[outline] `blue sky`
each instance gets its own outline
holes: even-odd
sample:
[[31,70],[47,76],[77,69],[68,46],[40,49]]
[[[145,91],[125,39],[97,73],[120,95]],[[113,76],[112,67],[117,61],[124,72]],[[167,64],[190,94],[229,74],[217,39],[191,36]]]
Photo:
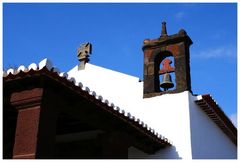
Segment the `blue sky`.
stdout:
[[166,3],[112,3],[92,4],[74,3],[70,4],[62,3],[37,3],[29,4],[19,3],[17,4],[5,3],[3,5],[3,68],[16,67],[23,65],[27,66],[33,62],[37,63],[43,59],[48,58],[62,71],[67,71],[78,64],[76,53],[77,49],[81,43],[90,42],[93,44],[93,50],[90,59],[90,63],[135,76],[143,79],[143,54],[142,50],[143,40],[146,38],[154,39],[159,37],[161,32],[161,21],[167,21],[167,30],[169,35],[177,33],[181,28],[185,29],[193,42],[190,51],[190,63],[191,69],[192,89],[194,94],[205,94],[210,93],[229,117],[237,113],[237,3],[231,3]]

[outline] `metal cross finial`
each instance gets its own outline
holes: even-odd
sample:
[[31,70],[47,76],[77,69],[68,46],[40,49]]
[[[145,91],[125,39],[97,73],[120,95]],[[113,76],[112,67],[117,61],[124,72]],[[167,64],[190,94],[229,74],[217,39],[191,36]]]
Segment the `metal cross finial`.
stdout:
[[166,22],[164,21],[163,20],[162,25],[161,37],[163,37],[167,36]]
[[85,65],[89,60],[89,54],[91,54],[92,50],[92,45],[89,43],[83,43],[85,44],[81,44],[79,48],[77,50],[77,55],[80,62],[79,69],[80,71],[80,69],[84,69]]

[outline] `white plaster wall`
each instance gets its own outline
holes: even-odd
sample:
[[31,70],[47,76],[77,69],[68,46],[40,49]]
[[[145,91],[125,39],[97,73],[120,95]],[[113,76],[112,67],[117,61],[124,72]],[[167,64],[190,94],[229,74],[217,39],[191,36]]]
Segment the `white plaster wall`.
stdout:
[[176,151],[176,147],[174,146],[170,146],[172,147],[166,147],[168,148],[161,149],[161,151],[156,152],[158,153],[152,154],[150,155],[145,153],[140,150],[136,149],[138,148],[130,147],[128,150],[128,158],[131,159],[186,159],[188,158],[183,158],[179,156],[178,152]]
[[[167,94],[160,96],[144,99],[143,100],[143,104],[142,111],[146,113],[141,117],[153,128],[158,132],[166,137],[172,141],[174,147],[168,148],[164,150],[159,150],[155,155],[149,155],[149,158],[170,158],[170,159],[174,158],[191,159],[190,131],[189,129],[190,125],[189,120],[188,96],[188,92],[182,92],[184,93],[172,94]],[[173,155],[175,151],[175,157]]]
[[189,96],[190,100],[189,105],[190,103],[190,109],[191,133],[192,155],[193,159],[236,159],[237,157],[237,148],[231,141],[221,130],[200,108],[198,105],[196,105],[194,101],[198,98],[190,94]]
[[[172,141],[174,146],[165,150],[161,150],[154,155],[148,155],[147,158],[167,158],[174,159],[176,158],[191,159],[190,135],[189,110],[188,92],[186,92],[175,94],[168,94],[160,96],[149,98],[143,99],[143,82],[139,82],[138,78],[114,71],[93,65],[87,63],[85,69],[78,71],[77,66],[72,69],[68,73],[70,77],[74,77],[78,82],[82,82],[84,86],[88,86],[90,90],[94,90],[98,95],[102,95],[104,99],[108,99],[111,103],[112,102],[117,106],[126,111],[129,112],[137,118],[138,118],[152,128],[157,132]],[[139,156],[145,156],[145,154],[137,153],[130,149],[129,156],[133,158],[134,155]]]
[[148,155],[135,148],[129,148],[129,158],[137,158],[142,157],[152,159],[181,159],[204,158],[202,157],[211,158],[217,157],[222,158],[232,158],[236,157],[236,149],[231,142],[206,115],[202,112],[200,110],[194,102],[194,97],[187,91],[176,94],[167,94],[155,97],[143,99],[143,82],[139,82],[139,78],[131,76],[87,63],[85,69],[79,71],[77,66],[68,72],[69,77],[74,77],[76,81],[80,82],[85,86],[87,86],[105,99],[107,99],[114,104],[142,121],[152,128],[157,132],[172,141],[173,146],[159,151],[153,155]]
[[132,101],[140,100],[142,97],[142,93],[141,91],[143,86],[141,82],[139,82],[139,78],[128,75],[108,69],[87,63],[84,70],[78,70],[78,66],[76,66],[71,70],[68,73],[69,77],[73,77],[77,80],[76,81],[80,82],[85,86],[89,87],[91,91],[96,91],[97,95],[101,95],[104,99],[108,99],[111,102],[120,107],[120,105],[122,109],[130,104],[128,100],[134,100]]

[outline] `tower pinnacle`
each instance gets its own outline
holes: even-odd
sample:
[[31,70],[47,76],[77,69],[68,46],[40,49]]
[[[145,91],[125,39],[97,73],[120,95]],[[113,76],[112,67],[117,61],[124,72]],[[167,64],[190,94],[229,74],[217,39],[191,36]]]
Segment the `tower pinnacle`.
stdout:
[[163,37],[167,36],[166,22],[164,21],[163,20],[162,25],[161,37]]

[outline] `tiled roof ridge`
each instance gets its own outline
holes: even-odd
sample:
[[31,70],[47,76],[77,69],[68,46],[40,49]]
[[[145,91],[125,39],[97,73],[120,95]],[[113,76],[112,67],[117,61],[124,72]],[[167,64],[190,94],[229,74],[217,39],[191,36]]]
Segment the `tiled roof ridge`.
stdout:
[[139,119],[124,110],[119,108],[120,107],[113,105],[115,104],[108,101],[108,100],[103,98],[101,95],[96,95],[98,94],[94,91],[91,91],[89,87],[85,87],[81,82],[77,82],[74,77],[69,77],[67,73],[65,72],[60,72],[60,70],[58,68],[54,67],[52,63],[49,59],[46,58],[41,61],[40,61],[38,65],[36,63],[32,63],[27,67],[23,66],[25,65],[20,65],[17,69],[13,68],[10,68],[5,71],[3,71],[3,77],[6,78],[12,75],[16,75],[22,72],[24,73],[28,73],[30,71],[39,71],[45,68],[46,69],[51,72],[56,73],[57,73],[59,77],[64,78],[70,82],[72,82],[75,86],[80,87],[83,91],[87,92],[90,96],[92,96],[96,99],[100,101],[104,104],[107,104],[109,108],[112,108],[112,110],[118,113],[123,115],[131,121],[135,123],[147,132],[151,134],[151,135],[169,145],[172,145],[172,142],[170,141],[165,137],[161,135],[152,128]]
[[209,118],[213,120],[224,133],[231,139],[233,143],[237,145],[237,129],[233,124],[231,121],[223,111],[216,101],[214,99],[210,94],[202,94],[204,95],[200,95],[197,100],[194,101],[200,106],[200,107],[209,117]]

